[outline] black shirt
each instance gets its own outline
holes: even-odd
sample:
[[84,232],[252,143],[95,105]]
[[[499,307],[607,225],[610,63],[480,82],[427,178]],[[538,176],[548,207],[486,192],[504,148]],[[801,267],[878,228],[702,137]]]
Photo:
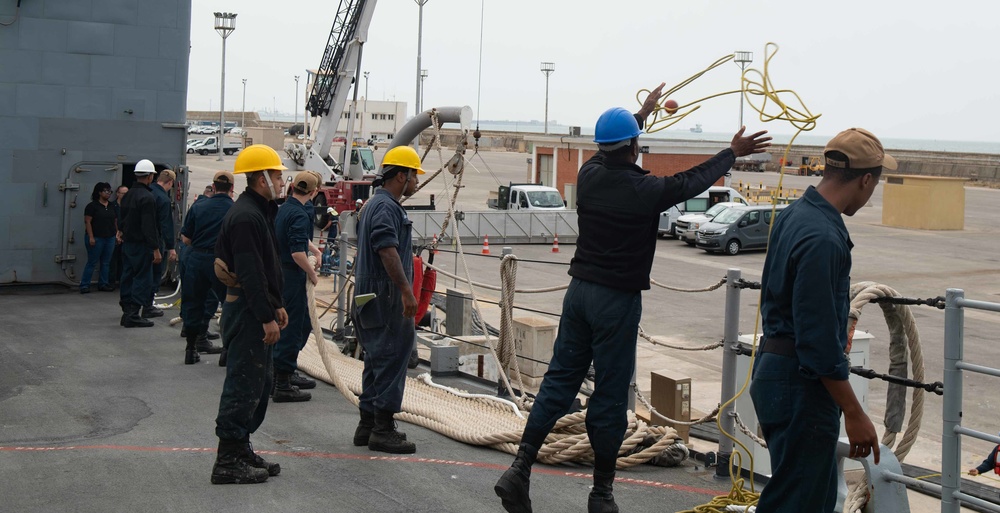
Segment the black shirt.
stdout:
[[107,238],[116,236],[116,214],[115,209],[109,202],[106,206],[99,201],[93,201],[85,207],[84,215],[91,218],[91,225],[92,233],[95,238]]
[[249,309],[256,319],[263,324],[275,320],[275,311],[283,306],[282,296],[283,280],[277,252],[274,222],[278,207],[276,203],[265,198],[248,188],[237,199],[224,218],[215,247],[215,257],[225,262],[230,272],[235,273],[245,296]]
[[569,272],[571,276],[617,289],[629,291],[650,289],[649,276],[656,246],[659,214],[671,206],[694,197],[704,191],[729,171],[735,161],[735,154],[727,148],[700,165],[684,172],[669,177],[656,177],[633,163],[609,157],[606,153],[599,151],[581,167],[578,177],[578,194],[577,207],[579,230],[576,249]]
[[123,221],[120,228],[123,233],[123,240],[127,242],[140,243],[151,249],[160,249],[160,238],[154,197],[149,186],[137,181],[121,201],[121,209]]

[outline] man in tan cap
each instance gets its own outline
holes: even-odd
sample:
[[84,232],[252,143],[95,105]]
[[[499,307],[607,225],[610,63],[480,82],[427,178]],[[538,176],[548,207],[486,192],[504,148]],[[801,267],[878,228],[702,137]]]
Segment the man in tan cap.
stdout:
[[[182,242],[188,247],[184,254],[183,276],[181,280],[182,290],[182,315],[186,341],[184,364],[194,364],[200,360],[199,353],[219,354],[223,349],[212,344],[207,338],[208,324],[220,298],[225,298],[226,288],[214,274],[214,250],[223,220],[234,203],[232,197],[235,180],[233,173],[219,170],[213,177],[213,195],[193,204],[186,215],[181,232]],[[209,298],[214,292],[214,299],[209,310]]]
[[[307,298],[306,279],[314,285],[318,283],[317,269],[322,260],[320,250],[312,243],[314,215],[313,199],[318,192],[321,182],[320,174],[310,171],[301,171],[293,178],[291,194],[279,209],[275,221],[276,242],[283,275],[283,298],[289,321],[274,349],[273,356],[275,383],[272,399],[275,403],[308,401],[311,397],[310,393],[300,390],[316,388],[315,381],[297,372],[297,356],[304,346],[311,330]],[[316,265],[310,264],[308,257],[310,253],[316,255]]]
[[876,464],[879,460],[879,445],[876,431],[848,383],[850,361],[846,358],[852,242],[841,215],[853,216],[871,198],[883,169],[896,170],[897,161],[885,153],[880,141],[867,130],[852,128],[838,134],[824,148],[825,168],[822,180],[781,213],[774,225],[766,257],[761,284],[762,337],[750,392],[771,459],[772,477],[763,490],[757,506],[758,513],[799,512],[832,513],[837,500],[837,449],[842,411],[852,457],[864,458],[873,455]]

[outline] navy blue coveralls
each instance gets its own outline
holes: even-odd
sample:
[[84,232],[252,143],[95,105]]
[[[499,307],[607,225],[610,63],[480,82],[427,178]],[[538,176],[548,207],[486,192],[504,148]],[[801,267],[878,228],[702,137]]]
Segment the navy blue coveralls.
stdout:
[[123,242],[122,247],[123,266],[120,293],[120,303],[125,311],[128,306],[143,307],[149,304],[153,295],[153,277],[152,270],[153,250],[158,249],[160,244],[160,236],[157,222],[155,201],[150,187],[137,181],[121,201]]
[[216,257],[225,262],[229,270],[237,275],[238,287],[229,287],[223,309],[222,338],[228,345],[227,370],[216,423],[216,435],[223,440],[246,440],[263,422],[273,381],[272,346],[263,342],[264,334],[263,325],[276,319],[276,311],[283,306],[281,297],[282,277],[275,243],[274,220],[277,210],[276,204],[248,188],[241,194],[225,217],[216,245]]
[[217,194],[194,203],[186,215],[181,234],[191,240],[191,245],[185,249],[182,281],[182,315],[185,331],[189,333],[202,333],[206,331],[211,317],[207,316],[209,299],[213,296],[212,304],[217,306],[217,298],[225,298],[227,288],[219,281],[214,272],[215,246],[225,216],[235,202],[226,194]]
[[158,289],[163,276],[163,271],[168,262],[167,251],[175,249],[175,238],[171,199],[169,195],[159,183],[154,182],[150,188],[153,194],[155,201],[157,217],[161,239],[159,247],[162,258],[160,264],[153,264],[152,270],[153,280],[153,288],[146,306],[152,306],[154,296]]
[[386,189],[378,189],[362,209],[358,225],[358,247],[355,270],[355,295],[375,293],[375,299],[354,310],[354,321],[358,330],[358,339],[365,351],[362,390],[359,407],[366,412],[385,411],[396,413],[400,411],[405,384],[407,365],[415,337],[414,319],[403,317],[402,293],[392,281],[383,265],[378,250],[385,248],[396,248],[407,280],[413,282],[413,259],[411,235],[412,223],[398,201]]
[[313,205],[310,200],[303,204],[293,196],[289,196],[279,209],[275,221],[278,253],[280,259],[284,284],[282,294],[289,321],[274,349],[274,369],[276,374],[291,374],[297,370],[297,358],[311,331],[306,288],[307,275],[292,258],[292,253],[301,252],[309,254],[308,244],[312,237],[313,225]]
[[775,221],[762,275],[762,347],[756,360],[750,392],[763,435],[768,444],[772,474],[760,497],[757,509],[759,513],[794,512],[833,512],[837,491],[837,466],[836,449],[839,437],[841,410],[819,378],[848,380],[849,364],[846,355],[852,243],[841,214],[811,186],[802,197],[787,208]]
[[586,421],[587,430],[595,455],[595,471],[613,472],[627,425],[627,407],[636,355],[636,341],[642,309],[641,291],[650,289],[649,276],[656,246],[659,214],[673,205],[691,198],[704,191],[727,173],[735,161],[734,153],[727,148],[695,168],[670,177],[655,177],[633,163],[598,152],[581,167],[578,177],[578,207],[579,237],[569,273],[573,277],[564,297],[561,318],[551,360],[522,436],[521,448],[530,454],[535,455],[558,419],[566,414],[578,392],[592,361],[596,372],[595,390],[589,402]]

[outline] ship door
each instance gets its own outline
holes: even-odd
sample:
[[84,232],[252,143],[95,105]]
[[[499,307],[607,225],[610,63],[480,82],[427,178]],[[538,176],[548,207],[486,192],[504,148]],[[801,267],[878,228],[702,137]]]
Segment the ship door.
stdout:
[[69,167],[64,179],[57,187],[63,195],[63,228],[60,252],[55,261],[60,264],[67,279],[74,282],[78,282],[87,258],[86,235],[84,220],[84,210],[89,203],[96,184],[107,181],[114,191],[122,181],[122,166],[115,162],[79,162]]

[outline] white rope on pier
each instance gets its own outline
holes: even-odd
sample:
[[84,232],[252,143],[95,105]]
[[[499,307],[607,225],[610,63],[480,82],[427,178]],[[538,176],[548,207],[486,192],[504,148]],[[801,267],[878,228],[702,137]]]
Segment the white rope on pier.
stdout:
[[662,284],[651,278],[650,283],[658,287],[677,292],[688,293],[697,293],[714,291],[725,285],[727,281],[726,278],[721,279],[720,281],[707,287],[696,289],[687,289],[670,286]]

